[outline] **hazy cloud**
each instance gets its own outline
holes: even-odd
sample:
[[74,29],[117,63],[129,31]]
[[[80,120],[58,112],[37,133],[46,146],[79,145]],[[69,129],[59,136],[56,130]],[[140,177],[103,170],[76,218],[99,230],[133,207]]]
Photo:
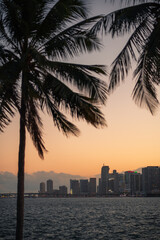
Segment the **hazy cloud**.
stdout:
[[[40,171],[42,172],[36,172],[32,174],[25,174],[25,192],[38,192],[40,182],[45,182],[49,179],[52,179],[53,181],[53,185],[54,189],[58,189],[60,185],[66,185],[68,188],[69,190],[70,179],[84,179],[84,177],[77,175],[72,175],[64,173],[56,173],[52,171],[50,172]],[[7,172],[0,172],[0,191],[1,193],[10,192],[16,192],[17,190],[17,176],[11,173]]]

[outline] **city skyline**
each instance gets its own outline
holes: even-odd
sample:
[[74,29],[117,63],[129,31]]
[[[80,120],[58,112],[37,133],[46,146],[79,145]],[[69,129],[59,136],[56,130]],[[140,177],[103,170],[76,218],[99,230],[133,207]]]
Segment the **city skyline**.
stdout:
[[[158,110],[156,115],[152,116],[147,110],[138,108],[132,100],[131,95],[134,83],[131,72],[123,84],[118,88],[109,97],[106,105],[103,110],[109,128],[100,129],[96,129],[83,122],[74,121],[81,130],[81,134],[79,138],[73,137],[67,138],[54,127],[52,121],[49,117],[42,115],[44,122],[44,133],[45,145],[48,151],[45,155],[45,160],[39,159],[38,155],[32,143],[28,134],[27,135],[26,165],[25,170],[28,174],[38,171],[47,171],[64,172],[78,174],[85,176],[92,176],[97,174],[98,170],[103,163],[110,166],[111,170],[116,168],[118,172],[134,169],[148,165],[160,165],[160,150],[159,146],[160,138],[160,111]],[[6,128],[4,133],[0,137],[1,152],[0,153],[0,167],[1,171],[8,171],[16,174],[17,170],[19,131],[19,117],[16,115],[11,124]],[[84,55],[74,59],[74,62],[89,64],[105,64],[109,66],[122,47],[126,37],[113,40],[108,36],[103,38],[104,48],[99,52],[88,55]],[[110,12],[116,7],[108,4],[101,0],[96,5],[96,1],[90,1],[92,9],[93,15]],[[108,82],[108,77],[104,80]]]
[[[100,178],[101,174],[100,168],[98,173],[96,175],[90,176],[86,176],[63,173],[56,173],[52,171],[48,172],[43,172],[45,171],[40,172],[36,172],[31,174],[25,174],[25,192],[36,192],[37,190],[37,186],[38,186],[40,182],[45,182],[49,179],[52,179],[54,182],[54,188],[56,189],[60,186],[66,185],[69,189],[69,183],[70,179],[76,179],[78,180],[83,179],[96,178],[98,184],[98,179]],[[0,193],[15,192],[17,191],[17,179],[16,175],[13,174],[8,172],[0,172],[0,183],[1,181],[0,189]],[[128,169],[127,172],[131,171],[132,172],[142,173],[142,168],[137,168],[139,169]],[[124,174],[125,171],[121,171],[123,172],[116,172],[119,174]],[[110,168],[110,172],[112,175],[112,172]],[[144,166],[143,168],[147,167],[148,166]]]
[[81,196],[84,197],[88,197],[103,196],[101,197],[110,196],[160,196],[160,167],[156,166],[149,166],[142,168],[142,173],[138,173],[137,171],[126,171],[123,173],[118,173],[115,169],[111,174],[109,166],[104,166],[104,164],[101,168],[101,174],[99,178],[79,179],[70,179],[70,188],[69,193],[66,185],[62,185],[64,186],[59,186],[59,190],[54,188],[54,182],[52,179],[48,179],[45,184],[45,182],[40,182],[39,193],[39,197],[62,197],[73,196],[77,197]]

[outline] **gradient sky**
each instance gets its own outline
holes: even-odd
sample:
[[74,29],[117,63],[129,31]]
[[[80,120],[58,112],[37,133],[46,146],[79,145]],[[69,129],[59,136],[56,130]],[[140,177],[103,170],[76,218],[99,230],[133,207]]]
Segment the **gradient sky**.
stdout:
[[[132,100],[131,95],[134,84],[131,72],[123,84],[120,85],[109,97],[106,105],[103,109],[107,122],[108,128],[97,129],[83,122],[73,121],[81,129],[81,134],[78,138],[72,136],[67,138],[54,127],[52,120],[46,115],[42,115],[44,123],[44,135],[45,145],[48,150],[44,160],[40,159],[30,139],[29,135],[27,135],[26,158],[25,171],[28,173],[39,171],[48,171],[63,172],[73,174],[78,174],[84,176],[92,176],[99,173],[102,165],[109,165],[111,172],[114,168],[119,172],[127,170],[132,170],[140,167],[144,167],[150,165],[160,165],[160,113],[159,109],[154,117],[147,110],[139,108]],[[0,171],[8,171],[17,174],[18,156],[19,134],[19,117],[17,114],[12,122],[0,136]],[[104,46],[101,52],[84,55],[74,59],[74,62],[89,64],[104,64],[109,66],[118,53],[124,43],[126,38],[121,38],[113,40],[108,36],[103,38],[103,42]],[[104,13],[108,13],[118,6],[111,6],[103,0],[96,1],[90,0],[93,14]],[[104,80],[108,82],[108,77]]]

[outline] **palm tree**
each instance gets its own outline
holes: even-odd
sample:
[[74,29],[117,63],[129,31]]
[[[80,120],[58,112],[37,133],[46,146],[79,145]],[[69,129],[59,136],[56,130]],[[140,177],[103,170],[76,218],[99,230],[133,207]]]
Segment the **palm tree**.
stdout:
[[79,132],[78,128],[65,117],[64,110],[66,110],[73,118],[82,119],[96,127],[101,126],[107,126],[104,117],[99,106],[106,103],[107,85],[99,78],[99,74],[106,75],[105,66],[99,65],[92,65],[74,64],[67,61],[67,58],[72,58],[86,52],[91,52],[94,50],[99,50],[101,46],[96,34],[91,32],[90,28],[101,16],[88,18],[88,12],[83,0],[60,0],[56,1],[48,0],[1,0],[0,5],[0,131],[3,131],[6,126],[10,123],[12,117],[18,112],[20,116],[20,135],[19,146],[18,169],[17,208],[17,218],[16,239],[21,240],[23,236],[24,198],[24,169],[25,159],[26,131],[28,131],[37,150],[42,159],[47,148],[45,148],[42,136],[42,130],[43,126],[40,115],[40,111],[46,111],[53,119],[54,125],[66,135],[72,134],[77,136]]
[[[113,62],[111,71],[110,75],[110,79],[109,90],[111,91],[115,89],[126,76],[131,68],[132,64],[132,60],[136,60],[137,65],[133,75],[136,79],[136,83],[132,93],[133,98],[138,105],[146,107],[153,114],[156,109],[158,105],[157,92],[157,87],[160,83],[160,1],[158,0],[148,1],[150,0],[122,0],[119,2],[126,4],[122,8],[107,15],[102,17],[94,26],[91,33],[97,33],[97,31],[105,31],[105,33],[110,33],[114,37],[124,36],[126,34],[130,35],[125,45],[116,58]],[[110,0],[110,2],[114,2],[114,0]]]

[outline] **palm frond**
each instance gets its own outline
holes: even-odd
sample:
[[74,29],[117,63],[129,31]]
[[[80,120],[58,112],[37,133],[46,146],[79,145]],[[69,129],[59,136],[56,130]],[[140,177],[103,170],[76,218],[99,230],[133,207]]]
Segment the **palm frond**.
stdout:
[[[21,65],[19,61],[17,61],[10,59],[11,58],[13,57],[12,53],[7,51],[8,52],[4,51],[4,53],[5,55],[6,53],[5,60],[8,59],[8,57],[10,61],[5,62],[1,67],[0,65],[0,76],[2,83],[8,85],[6,84],[11,84],[16,82],[16,80],[18,80],[21,70]],[[3,55],[2,58],[4,61]]]
[[148,40],[145,45],[142,53],[138,62],[138,65],[134,73],[134,76],[137,77],[137,82],[133,91],[133,98],[140,106],[143,105],[149,109],[152,114],[153,114],[158,105],[158,103],[155,85],[159,85],[160,81],[160,41],[159,37],[160,33],[160,20],[158,20],[155,24],[153,30],[148,39]]
[[150,35],[147,40],[147,42],[145,46],[145,50],[147,53],[147,60],[145,64],[146,68],[147,70],[148,68],[147,76],[148,74],[149,78],[151,81],[152,82],[158,85],[159,85],[160,81],[160,37],[159,39],[160,33],[160,20],[158,17],[157,20],[155,22],[154,27]]
[[[87,31],[88,27],[102,17],[102,15],[97,15],[99,16],[96,16],[86,19],[74,24],[72,22],[71,26],[67,26],[63,29],[60,29],[48,38],[48,35],[46,38],[46,29],[44,29],[44,33],[40,33],[42,34],[39,36],[40,35],[36,35],[33,39],[31,43],[32,47],[37,41],[42,41],[42,43],[39,48],[39,43],[38,43],[37,47],[43,51],[45,52],[47,47],[48,51],[47,54],[49,54],[49,56],[55,56],[51,53],[55,52],[55,48],[57,52],[59,46],[61,50],[61,45],[65,45],[65,49],[67,44],[66,42],[65,44],[65,38],[67,42],[68,41],[72,41],[70,42],[73,43],[73,37],[71,36],[75,36],[76,39],[81,33],[83,38],[85,36],[92,39],[92,42],[94,39],[94,41],[97,46],[95,46],[95,49],[99,49],[100,45],[100,44],[95,34],[94,34],[89,31]],[[60,53],[62,54],[56,54],[59,56],[64,55],[66,54]],[[60,46],[59,43],[59,41],[62,41]],[[52,50],[51,48],[53,48],[53,52]],[[41,40],[40,37],[40,36],[41,36]]]
[[[128,6],[138,4],[149,2],[151,1],[149,0],[120,0],[120,3],[123,4],[127,5]],[[116,1],[114,0],[108,0],[112,3],[113,3]]]
[[68,109],[72,117],[79,119],[84,119],[89,123],[96,127],[101,126],[106,126],[106,123],[103,115],[99,108],[95,105],[93,104],[97,102],[93,99],[82,95],[72,91],[72,90],[52,75],[48,75],[46,79],[45,86],[49,86],[47,87],[50,88],[50,93],[54,103],[58,106],[63,106],[66,110]]
[[37,33],[36,39],[47,38],[51,36],[52,34],[56,34],[54,33],[61,30],[59,29],[64,29],[64,27],[66,27],[68,23],[78,18],[86,18],[87,14],[87,9],[85,5],[84,1],[80,0],[58,0],[52,7],[45,17],[44,18],[40,25],[38,30]]
[[3,0],[1,6],[2,10],[4,14],[3,15],[3,21],[8,29],[11,36],[12,40],[16,41],[18,40],[20,42],[24,35],[24,27],[22,23],[21,9],[19,4],[14,1],[7,0]]
[[54,124],[58,129],[60,132],[61,130],[64,135],[69,136],[71,134],[75,136],[78,136],[80,132],[79,130],[74,124],[67,120],[66,116],[60,112],[58,106],[56,106],[52,100],[52,96],[51,98],[45,91],[45,94],[44,103],[47,110],[48,114],[52,116]]
[[137,78],[137,81],[135,86],[133,90],[133,98],[138,105],[140,106],[144,106],[153,114],[156,109],[158,105],[158,103],[156,91],[155,87],[152,81],[152,78],[149,72],[149,69],[147,69],[147,62],[151,60],[148,57],[146,52],[144,51],[141,55],[141,56],[138,63],[137,69],[136,69],[134,74]]
[[160,37],[159,39],[160,34],[159,5],[160,1],[150,1],[136,0],[130,1],[126,0],[122,0],[121,3],[125,3],[127,7],[114,12],[105,17],[98,22],[93,31],[99,31],[103,29],[107,32],[111,33],[112,37],[117,36],[123,35],[132,31],[131,36],[118,56],[112,64],[112,68],[110,76],[110,82],[109,89],[113,90],[115,86],[119,84],[122,79],[123,81],[131,66],[131,61],[132,59],[136,60],[136,53],[140,54],[137,67],[134,72],[134,76],[137,79],[136,84],[133,90],[133,98],[138,105],[146,107],[153,115],[159,103],[157,98],[156,87],[160,82]]
[[144,21],[147,17],[152,17],[151,10],[153,8],[157,8],[157,4],[155,3],[143,3],[145,4],[141,4],[120,9],[110,13],[105,16],[103,16],[91,29],[91,33],[92,31],[95,35],[96,34],[101,31],[104,31],[105,33],[109,33],[108,32],[112,34],[112,37],[117,36],[122,36],[126,33],[130,33],[138,27],[140,23]]
[[34,50],[33,52],[32,50],[32,56],[34,57],[36,64],[37,68],[44,68],[44,72],[48,70],[48,71],[53,73],[56,77],[60,78],[62,81],[71,83],[72,84],[77,87],[78,90],[83,92],[88,93],[91,98],[98,102],[105,103],[107,98],[107,86],[105,82],[99,79],[96,75],[105,75],[107,74],[105,65],[87,65],[68,63],[60,62],[56,62],[48,60],[47,58],[38,52]]
[[3,132],[3,129],[11,122],[11,118],[14,116],[16,109],[14,94],[14,90],[13,86],[8,86],[3,84],[0,77],[0,131]]
[[29,132],[33,142],[37,150],[40,157],[43,158],[44,156],[44,151],[47,151],[44,145],[44,142],[42,138],[42,129],[43,125],[40,117],[38,113],[38,107],[36,103],[33,99],[34,98],[31,98],[27,101],[26,106],[27,111],[26,114],[26,125],[28,132]]
[[124,47],[116,58],[112,64],[112,68],[110,74],[110,79],[109,90],[114,90],[114,89],[118,84],[119,86],[120,81],[123,81],[125,77],[128,73],[131,68],[131,63],[132,59],[135,60],[136,60],[136,50],[139,54],[145,44],[148,37],[150,35],[153,28],[153,23],[149,21],[151,20],[147,18],[142,22],[141,22],[134,32],[132,34],[128,40]]
[[22,43],[22,41],[21,40],[27,37],[31,37],[37,28],[38,25],[42,17],[42,13],[45,7],[46,1],[42,0],[38,1],[38,0],[31,1],[33,0],[26,0],[20,1],[12,0],[14,1],[6,0],[2,0],[1,6],[2,10],[3,11],[1,11],[5,25],[5,27],[10,30],[9,31],[11,38],[8,36],[11,39],[16,42]]
[[13,118],[15,114],[16,110],[20,111],[20,107],[19,100],[20,100],[18,92],[15,86],[4,84],[6,85],[2,84],[1,78],[0,80],[0,132],[3,132],[3,129],[7,126],[8,126],[11,121],[11,118]]
[[[7,72],[6,74],[7,68],[8,67],[10,70],[11,66],[11,64],[12,64],[16,63],[15,64],[19,62],[19,58],[15,55],[15,53],[10,50],[7,49],[3,46],[5,45],[0,44],[0,66],[3,66],[4,63],[4,67],[6,64],[9,65],[10,63],[10,66],[9,66],[3,68],[4,71],[4,68],[6,69],[5,72],[5,73],[7,77]],[[17,70],[17,66],[18,66],[17,64],[16,68]],[[13,66],[12,69],[13,71]],[[2,75],[2,72],[1,73]]]
[[14,115],[15,109],[14,111],[14,106],[11,101],[10,99],[6,99],[4,95],[3,98],[0,96],[0,132],[3,132],[3,130],[11,121],[11,119]]
[[6,30],[4,25],[4,21],[1,15],[0,18],[0,40],[6,44],[12,47],[15,51],[15,53],[19,53],[19,49],[18,48],[9,35]]
[[[159,0],[152,0],[154,1],[146,0],[121,0],[122,5],[123,3],[128,6],[128,5],[132,5],[144,3],[153,2],[159,2]],[[111,0],[113,2],[116,0]]]
[[46,52],[49,57],[53,57],[55,59],[65,59],[65,58],[77,56],[86,52],[90,52],[94,50],[99,50],[101,47],[100,40],[96,37],[97,36],[89,31],[83,30],[77,30],[76,32],[70,33],[72,32],[68,32],[61,34],[57,35],[47,42],[45,44],[44,48],[44,52]]
[[19,95],[17,89],[17,81],[19,77],[20,71],[20,66],[19,62],[12,61],[8,61],[10,58],[9,52],[6,53],[3,48],[4,47],[1,47],[0,52],[0,60],[3,64],[0,68],[0,120],[1,124],[0,131],[2,131],[4,127],[10,123],[10,118],[14,116],[15,110],[19,108],[18,107]]
[[53,62],[52,65],[53,66],[52,71],[57,76],[65,82],[69,81],[72,84],[77,87],[78,90],[88,94],[92,99],[103,104],[106,102],[107,96],[107,87],[106,83],[95,76],[93,73],[106,75],[105,66],[96,65],[90,66],[78,64],[66,63],[57,62]]
[[141,108],[143,106],[146,107],[153,115],[155,111],[156,110],[159,103],[157,99],[156,92],[154,85],[149,81],[143,79],[142,74],[140,74],[135,86],[133,90],[133,91],[132,95],[134,100]]

